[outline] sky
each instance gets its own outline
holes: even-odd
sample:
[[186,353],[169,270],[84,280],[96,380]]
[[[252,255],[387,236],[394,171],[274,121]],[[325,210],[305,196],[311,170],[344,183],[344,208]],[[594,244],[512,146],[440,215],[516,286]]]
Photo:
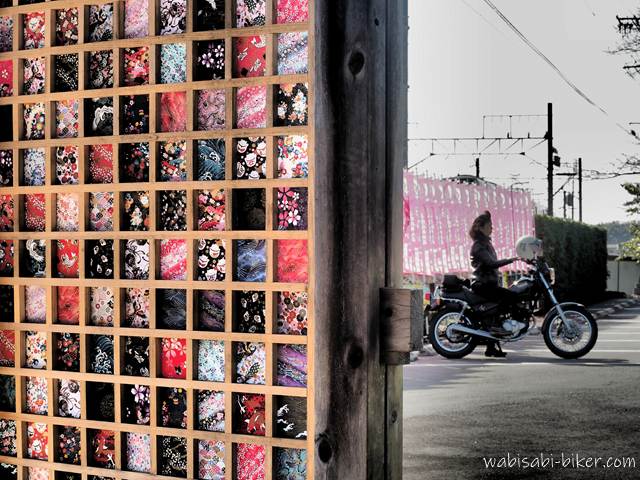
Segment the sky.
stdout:
[[[553,102],[554,118],[554,143],[563,162],[562,171],[572,171],[574,158],[583,157],[583,168],[610,171],[623,154],[640,154],[640,145],[615,122],[629,129],[629,122],[640,122],[640,79],[632,79],[623,72],[623,67],[631,59],[606,53],[619,42],[616,14],[626,15],[640,10],[640,0],[492,0],[502,13],[582,91],[607,112],[607,116],[580,97],[491,10],[483,0],[409,0],[409,166],[430,155],[431,143],[410,140],[418,138],[482,137],[483,115],[506,114],[546,114],[547,102]],[[546,208],[546,143],[527,151],[527,156],[486,156],[481,158],[481,176],[503,185],[530,188],[537,203]],[[640,181],[640,175],[606,180],[585,180],[583,190],[583,220],[588,223],[630,220],[622,205],[629,197],[620,185],[625,181]],[[420,163],[414,170],[439,177],[474,173],[474,157],[435,155]],[[516,121],[513,130],[529,130],[540,135],[546,131],[546,119],[529,125]],[[499,122],[487,120],[486,133],[506,130]],[[555,215],[562,215],[562,198],[555,196]],[[556,177],[554,184],[557,189],[567,178]],[[630,127],[640,132],[640,124]]]

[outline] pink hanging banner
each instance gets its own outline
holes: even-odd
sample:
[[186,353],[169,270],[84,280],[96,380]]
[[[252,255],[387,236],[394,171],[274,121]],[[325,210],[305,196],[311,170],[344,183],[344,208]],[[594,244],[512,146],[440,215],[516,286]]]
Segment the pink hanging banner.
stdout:
[[[467,234],[475,217],[487,209],[491,212],[493,221],[493,244],[499,258],[515,257],[515,244],[518,238],[524,235],[535,235],[534,208],[530,193],[498,186],[465,184],[444,180],[432,179],[404,171],[404,199],[403,203],[404,219],[404,275],[435,275],[449,273],[471,272],[469,253],[472,242]],[[525,265],[516,263],[504,269],[521,270]]]

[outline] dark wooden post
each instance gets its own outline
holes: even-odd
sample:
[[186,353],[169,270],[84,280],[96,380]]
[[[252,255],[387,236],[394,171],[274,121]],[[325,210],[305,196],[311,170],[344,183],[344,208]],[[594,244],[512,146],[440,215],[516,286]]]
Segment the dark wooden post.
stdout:
[[315,15],[315,204],[315,303],[314,316],[316,324],[315,361],[315,421],[316,443],[315,479],[388,479],[401,477],[402,366],[385,366],[381,360],[380,341],[380,288],[400,287],[402,270],[402,168],[406,160],[407,16],[406,1],[362,0],[316,0]]

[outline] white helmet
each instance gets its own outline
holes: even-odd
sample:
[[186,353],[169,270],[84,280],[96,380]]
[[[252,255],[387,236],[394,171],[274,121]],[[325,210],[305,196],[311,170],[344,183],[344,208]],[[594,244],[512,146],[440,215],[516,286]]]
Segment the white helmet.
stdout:
[[542,244],[542,240],[536,238],[532,236],[523,236],[517,241],[516,246],[516,252],[518,257],[529,260],[532,260],[538,256],[542,256],[543,252]]

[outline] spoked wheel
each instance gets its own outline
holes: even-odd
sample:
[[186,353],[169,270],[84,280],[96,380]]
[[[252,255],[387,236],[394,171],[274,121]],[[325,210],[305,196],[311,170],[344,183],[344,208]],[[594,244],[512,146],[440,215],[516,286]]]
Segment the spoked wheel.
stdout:
[[569,329],[565,324],[559,314],[555,313],[554,315],[548,317],[543,324],[542,331],[546,345],[557,356],[568,359],[574,359],[579,358],[587,354],[593,347],[597,340],[598,334],[598,330],[596,322],[591,313],[585,309],[580,307],[573,306],[563,310],[566,318],[570,324]]
[[473,352],[477,344],[477,340],[473,336],[454,332],[448,334],[447,330],[450,325],[459,324],[470,326],[471,324],[467,318],[457,310],[447,308],[442,311],[437,313],[432,319],[429,330],[429,338],[430,342],[436,351],[441,355],[447,358],[454,359],[459,359]]

